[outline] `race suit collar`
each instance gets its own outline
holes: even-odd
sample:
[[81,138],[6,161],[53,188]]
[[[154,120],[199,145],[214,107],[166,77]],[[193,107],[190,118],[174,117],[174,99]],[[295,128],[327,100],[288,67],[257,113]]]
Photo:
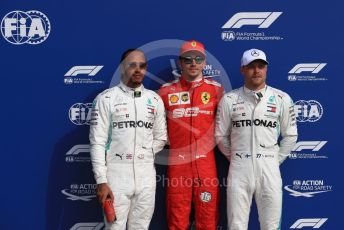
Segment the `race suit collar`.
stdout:
[[201,76],[203,77],[194,81],[187,81],[182,75],[179,79],[181,86],[183,86],[189,88],[194,88],[199,86],[203,84],[204,80],[204,76]]
[[127,86],[121,81],[120,80],[119,88],[124,92],[132,96],[133,97],[140,97],[142,93],[143,93],[145,89],[142,83],[139,87],[135,88],[131,88]]
[[243,91],[245,95],[249,98],[254,98],[256,102],[258,102],[263,98],[266,93],[267,89],[268,86],[266,85],[265,87],[259,90],[255,91],[249,89],[245,86],[243,86]]
[[264,97],[264,95],[266,92],[268,86],[266,85],[265,87],[259,90],[255,91],[249,89],[245,86],[243,86],[243,87],[245,94],[249,94],[248,95],[252,94],[256,94],[261,93]]

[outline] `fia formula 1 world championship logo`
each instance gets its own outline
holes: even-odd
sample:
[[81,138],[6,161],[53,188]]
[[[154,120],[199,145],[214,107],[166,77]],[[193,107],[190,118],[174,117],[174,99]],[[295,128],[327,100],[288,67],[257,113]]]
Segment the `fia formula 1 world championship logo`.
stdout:
[[[268,34],[270,30],[268,29],[271,25],[273,23],[277,20],[283,12],[238,12],[229,19],[221,28],[227,30],[221,32],[221,37],[223,41],[235,41],[233,40],[242,41],[252,41],[250,40],[259,41],[278,41],[283,40],[283,37],[276,35],[270,35]],[[247,26],[254,26],[258,27],[258,30],[254,31],[244,29],[240,29]],[[232,29],[228,31],[227,29]]]
[[46,40],[50,34],[51,28],[50,21],[46,15],[39,11],[33,10],[25,12],[17,10],[10,12],[4,16],[1,22],[1,32],[6,41],[10,43],[15,45],[30,44],[34,45],[39,44]]

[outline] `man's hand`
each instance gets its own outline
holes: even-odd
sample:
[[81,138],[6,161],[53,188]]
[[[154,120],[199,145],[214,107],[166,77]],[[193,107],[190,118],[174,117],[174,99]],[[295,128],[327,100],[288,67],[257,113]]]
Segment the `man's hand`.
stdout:
[[103,184],[98,184],[97,187],[97,195],[99,202],[103,205],[105,201],[107,198],[108,196],[112,201],[114,200],[114,196],[110,188],[107,184],[108,183],[101,183]]

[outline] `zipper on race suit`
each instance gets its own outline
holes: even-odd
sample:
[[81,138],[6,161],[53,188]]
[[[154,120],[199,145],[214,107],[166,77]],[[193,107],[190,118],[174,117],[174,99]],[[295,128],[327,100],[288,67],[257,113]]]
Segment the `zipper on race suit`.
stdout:
[[[255,159],[257,159],[257,151],[254,151],[255,134],[254,117],[256,109],[258,105],[259,101],[254,101],[256,100],[254,97],[253,105],[254,105],[251,116],[251,149],[252,160],[253,172],[255,175],[256,164]],[[245,90],[243,87],[243,92],[245,96],[246,98],[247,96],[245,92]]]
[[[197,140],[195,139],[196,152],[190,155],[192,156],[190,157],[194,157],[194,160],[197,173],[198,181],[200,184],[201,185],[202,183],[199,173],[197,162],[196,153],[197,155],[198,148],[197,144]],[[192,131],[190,133],[190,150],[191,150],[190,152],[192,153],[192,146],[191,142],[193,134],[193,117],[191,114],[190,119],[191,129]],[[194,96],[195,88],[192,88],[192,93],[191,108],[193,108],[194,102]]]
[[137,127],[137,111],[136,102],[135,91],[132,95],[134,102],[135,119],[134,134],[135,134],[134,137],[134,145],[133,162],[133,170],[134,174],[135,190],[135,194],[136,192],[136,186],[137,188],[136,183],[135,163],[136,153],[136,143]]
[[[254,117],[256,109],[261,101],[262,97],[261,97],[257,100],[254,96],[254,107],[251,116],[251,149],[253,170],[254,174],[256,174],[255,169],[256,171],[256,163],[254,159],[259,159],[257,158],[259,153],[257,152],[258,148],[256,148],[255,155],[253,155],[253,150],[255,146],[254,146],[253,142],[255,142],[255,138],[254,131],[255,133]],[[243,92],[246,97],[246,95],[243,87]],[[267,87],[265,87],[265,91],[266,91]],[[257,142],[256,145],[257,147]]]
[[251,128],[251,149],[252,159],[253,171],[255,175],[255,164],[254,159],[258,158],[257,157],[257,153],[253,154],[254,148],[254,130],[255,132],[254,123],[254,116],[257,105],[258,104],[254,104],[254,106],[251,116],[251,125],[252,123]]

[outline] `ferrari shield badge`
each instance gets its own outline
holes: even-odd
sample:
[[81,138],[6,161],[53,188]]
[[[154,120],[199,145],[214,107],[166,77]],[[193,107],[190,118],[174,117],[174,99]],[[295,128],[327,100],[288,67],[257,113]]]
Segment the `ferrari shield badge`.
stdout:
[[210,94],[207,92],[202,92],[201,97],[201,101],[202,99],[203,104],[207,104],[210,100]]

